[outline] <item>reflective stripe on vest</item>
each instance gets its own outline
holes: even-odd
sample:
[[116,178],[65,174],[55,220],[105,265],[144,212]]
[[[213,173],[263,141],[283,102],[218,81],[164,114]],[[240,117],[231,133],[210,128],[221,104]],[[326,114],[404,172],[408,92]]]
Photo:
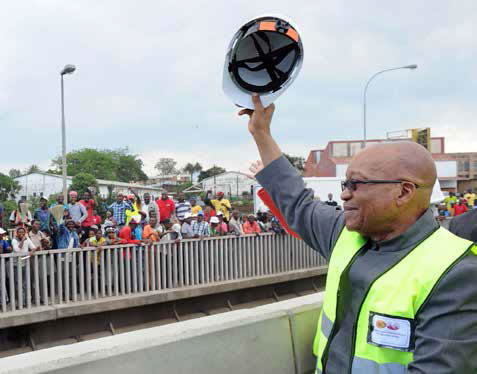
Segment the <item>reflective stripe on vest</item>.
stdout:
[[[450,267],[470,250],[477,255],[477,248],[471,242],[456,236],[443,228],[440,228],[418,245],[396,264],[375,280],[370,287],[360,308],[358,319],[355,323],[355,338],[352,357],[352,374],[374,373],[379,374],[395,374],[406,373],[407,365],[413,360],[413,353],[394,349],[381,347],[368,343],[368,326],[371,312],[394,317],[407,318],[413,321],[435,286]],[[321,361],[327,348],[328,339],[333,331],[333,325],[336,315],[339,290],[339,284],[341,276],[353,262],[355,257],[367,240],[359,234],[351,232],[344,228],[338,239],[329,262],[325,296],[314,344],[314,353],[317,357],[317,374],[323,370]]]

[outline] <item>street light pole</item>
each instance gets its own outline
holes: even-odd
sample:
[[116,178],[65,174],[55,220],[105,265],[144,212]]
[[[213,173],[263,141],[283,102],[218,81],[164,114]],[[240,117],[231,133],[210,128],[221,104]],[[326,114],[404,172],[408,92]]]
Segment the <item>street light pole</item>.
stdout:
[[376,73],[369,78],[365,86],[363,98],[363,133],[364,131],[363,138],[364,141],[363,148],[366,147],[367,138],[366,123],[366,103],[367,91],[368,87],[371,82],[376,76],[386,72],[403,69],[410,69],[412,70],[417,68],[417,64],[411,64],[413,65],[409,65],[398,67],[383,70]]
[[65,122],[64,99],[64,75],[73,73],[76,69],[74,65],[66,65],[60,73],[61,77],[61,108],[62,142],[62,168],[63,190],[64,204],[67,204],[67,174],[66,153],[66,143]]

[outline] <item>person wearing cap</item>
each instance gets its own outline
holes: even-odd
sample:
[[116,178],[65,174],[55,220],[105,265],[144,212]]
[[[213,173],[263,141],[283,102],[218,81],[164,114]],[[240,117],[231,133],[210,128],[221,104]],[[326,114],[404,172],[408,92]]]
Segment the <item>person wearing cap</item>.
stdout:
[[194,233],[192,227],[192,213],[188,212],[184,214],[181,230],[182,237],[185,239],[192,238],[194,237]]
[[192,222],[192,228],[193,236],[194,238],[198,238],[209,237],[210,235],[210,229],[209,224],[204,218],[204,212],[200,211],[197,216],[197,221]]
[[82,224],[85,219],[87,219],[88,215],[86,208],[82,204],[77,201],[78,195],[79,194],[75,191],[70,191],[69,194],[70,202],[68,205],[68,209],[70,216],[70,217],[78,228],[81,227]]
[[230,211],[233,209],[229,200],[224,198],[224,194],[222,191],[218,191],[216,195],[216,199],[214,199],[210,200],[210,201],[214,208],[217,213],[222,212],[226,222],[228,222],[230,218]]
[[173,200],[169,198],[168,193],[165,191],[161,193],[161,198],[156,200],[156,203],[158,207],[160,216],[160,223],[164,224],[165,219],[166,220],[170,220],[173,216],[175,211],[175,204]]
[[7,231],[0,227],[0,254],[4,254],[9,252],[11,248],[10,242]]
[[251,214],[248,215],[248,219],[243,225],[243,230],[244,234],[253,234],[253,233],[257,234],[261,233],[261,230],[259,224],[257,223],[255,215]]
[[383,373],[403,374],[434,373],[477,373],[477,288],[475,282],[477,271],[477,247],[473,242],[460,238],[438,225],[429,206],[437,175],[435,161],[429,151],[415,142],[405,141],[380,143],[366,146],[350,160],[341,186],[344,211],[338,211],[327,205],[313,200],[313,191],[306,188],[302,177],[286,158],[271,134],[271,122],[275,106],[263,107],[259,95],[253,95],[255,110],[242,110],[240,114],[249,116],[248,128],[257,145],[263,165],[261,169],[254,164],[251,169],[261,186],[268,192],[287,223],[309,246],[319,252],[328,262],[326,286],[313,349],[317,358],[315,374],[335,374],[348,373],[354,374]]
[[123,239],[127,244],[140,244],[141,242],[140,240],[134,237],[133,233],[134,233],[139,222],[136,217],[132,217],[129,221],[129,223],[122,228],[119,233],[119,238]]
[[116,237],[116,229],[113,227],[108,227],[105,229],[106,239],[106,245],[110,246],[113,245],[123,244],[127,244],[127,241]]
[[51,235],[51,227],[53,223],[53,219],[51,214],[48,208],[48,200],[45,196],[41,196],[39,203],[39,208],[36,209],[34,213],[33,218],[39,221],[40,225],[39,230],[48,235]]
[[217,236],[221,236],[220,230],[219,232],[218,230],[218,226],[220,222],[218,217],[215,216],[210,218],[210,236],[213,237]]

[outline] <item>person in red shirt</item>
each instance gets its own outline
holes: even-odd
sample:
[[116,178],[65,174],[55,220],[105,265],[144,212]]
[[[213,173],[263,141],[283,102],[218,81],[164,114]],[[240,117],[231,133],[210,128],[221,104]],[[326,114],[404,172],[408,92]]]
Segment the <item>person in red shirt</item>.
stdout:
[[458,203],[454,206],[454,216],[457,216],[464,213],[468,211],[467,204],[465,200],[466,199],[460,199]]
[[243,228],[244,234],[251,234],[255,233],[257,234],[261,233],[261,231],[260,227],[256,221],[255,215],[251,214],[248,217],[248,221],[243,224]]
[[[129,224],[124,226],[120,231],[119,234],[119,238],[121,239],[121,243],[130,244],[134,244],[138,245],[141,244],[141,241],[134,238],[133,233],[137,226],[138,222],[133,218],[132,218],[129,223]],[[131,252],[130,248],[127,248],[123,253],[123,258],[130,260],[131,258]]]
[[216,216],[216,212],[209,200],[206,204],[205,208],[203,210],[204,215],[204,219],[205,221],[210,223],[210,218]]
[[87,212],[87,217],[81,224],[82,227],[84,231],[84,235],[83,238],[87,238],[89,233],[90,227],[95,224],[94,221],[94,214],[93,212],[96,205],[96,204],[95,200],[91,198],[91,194],[89,190],[86,190],[83,195],[83,199],[78,202],[83,205],[85,208]]
[[156,201],[157,205],[158,205],[161,223],[162,223],[166,220],[170,220],[172,216],[175,211],[175,205],[173,200],[169,198],[167,192],[163,192],[161,195],[161,199],[157,199]]
[[93,224],[99,227],[100,227],[102,220],[100,216],[98,215],[97,210],[93,210]]
[[129,223],[129,224],[124,226],[120,231],[119,234],[119,238],[120,238],[126,241],[126,244],[139,244],[142,242],[141,241],[134,238],[133,233],[136,228],[138,223],[137,222],[134,218],[132,218]]

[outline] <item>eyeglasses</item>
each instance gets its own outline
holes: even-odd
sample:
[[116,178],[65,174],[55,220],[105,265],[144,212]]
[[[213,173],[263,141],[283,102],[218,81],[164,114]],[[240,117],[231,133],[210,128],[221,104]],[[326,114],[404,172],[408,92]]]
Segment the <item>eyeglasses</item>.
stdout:
[[417,189],[420,186],[416,184],[411,182],[400,180],[361,180],[349,179],[351,180],[346,180],[341,182],[341,188],[343,192],[346,188],[350,191],[356,191],[358,183],[359,184],[400,184],[404,182],[406,182],[414,184]]

